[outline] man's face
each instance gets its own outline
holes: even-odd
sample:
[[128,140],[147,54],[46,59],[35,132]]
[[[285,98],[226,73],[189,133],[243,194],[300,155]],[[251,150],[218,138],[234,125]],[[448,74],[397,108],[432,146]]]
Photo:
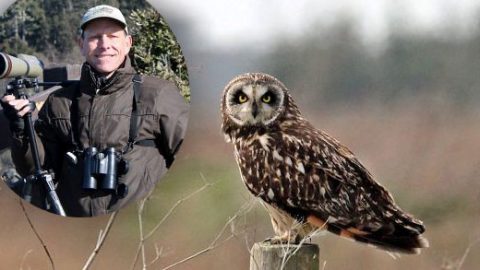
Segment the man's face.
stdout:
[[84,36],[80,39],[79,43],[83,57],[84,55],[87,62],[97,71],[109,77],[116,71],[123,62],[130,49],[132,42],[131,36],[127,35],[122,27],[115,22],[109,19],[96,19],[88,24],[84,30]]

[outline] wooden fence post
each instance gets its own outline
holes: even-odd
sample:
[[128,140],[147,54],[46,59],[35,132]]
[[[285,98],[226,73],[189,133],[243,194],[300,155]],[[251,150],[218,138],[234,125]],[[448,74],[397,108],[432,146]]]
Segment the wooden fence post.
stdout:
[[315,244],[307,244],[305,243],[301,245],[273,244],[261,242],[254,244],[251,251],[250,264],[250,270],[319,270],[319,247]]

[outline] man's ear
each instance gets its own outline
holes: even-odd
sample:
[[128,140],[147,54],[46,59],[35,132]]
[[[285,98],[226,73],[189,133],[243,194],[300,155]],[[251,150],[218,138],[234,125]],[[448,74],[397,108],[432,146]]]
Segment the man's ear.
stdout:
[[127,35],[126,38],[126,43],[127,43],[126,45],[128,49],[127,49],[126,53],[128,54],[129,51],[133,44],[133,39],[131,35]]

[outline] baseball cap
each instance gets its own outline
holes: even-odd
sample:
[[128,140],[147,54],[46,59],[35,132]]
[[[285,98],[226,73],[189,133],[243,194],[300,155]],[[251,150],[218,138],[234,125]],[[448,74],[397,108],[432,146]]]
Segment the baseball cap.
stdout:
[[119,9],[108,5],[98,5],[87,10],[87,11],[83,16],[81,21],[80,28],[83,31],[87,23],[93,20],[101,18],[108,18],[116,21],[123,25],[126,30],[127,26],[125,18]]

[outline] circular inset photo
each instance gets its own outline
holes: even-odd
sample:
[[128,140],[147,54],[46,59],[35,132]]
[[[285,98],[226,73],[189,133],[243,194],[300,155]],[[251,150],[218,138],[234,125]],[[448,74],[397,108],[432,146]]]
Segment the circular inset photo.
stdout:
[[86,217],[107,214],[148,196],[173,163],[186,133],[190,94],[187,67],[179,44],[164,18],[145,1],[132,1],[97,5],[97,1],[82,1],[68,7],[58,7],[53,0],[46,0],[25,8],[19,0],[0,16],[2,22],[0,34],[0,85],[5,91],[1,101],[0,125],[5,128],[0,131],[0,169],[3,181],[22,198],[43,209],[62,216]]

